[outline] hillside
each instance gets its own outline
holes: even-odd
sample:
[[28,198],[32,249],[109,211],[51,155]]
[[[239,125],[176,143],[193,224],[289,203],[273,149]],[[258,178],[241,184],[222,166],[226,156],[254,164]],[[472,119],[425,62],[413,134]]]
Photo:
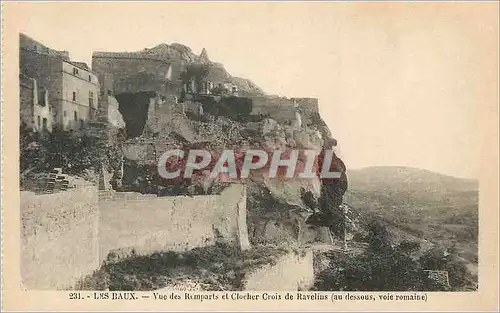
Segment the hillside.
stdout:
[[387,166],[380,166],[378,167],[369,167],[357,170],[349,170],[348,173],[351,178],[353,188],[360,188],[373,190],[377,190],[383,187],[395,187],[399,190],[403,190],[419,192],[440,192],[469,191],[478,189],[478,181],[471,179],[458,178],[433,172],[423,169],[407,167]]
[[354,208],[366,219],[374,219],[382,220],[391,225],[392,232],[403,239],[409,237],[444,246],[451,246],[455,244],[461,256],[472,263],[477,263],[478,211],[478,182],[474,180],[458,178],[440,174],[421,169],[402,167],[372,167],[364,169],[348,171],[349,188],[344,198],[345,202]]

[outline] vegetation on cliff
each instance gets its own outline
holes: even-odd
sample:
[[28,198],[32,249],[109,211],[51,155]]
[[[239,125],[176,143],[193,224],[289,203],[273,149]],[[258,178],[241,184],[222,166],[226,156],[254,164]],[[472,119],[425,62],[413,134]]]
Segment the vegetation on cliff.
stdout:
[[48,171],[56,167],[62,169],[64,173],[75,175],[81,175],[88,174],[89,171],[99,171],[103,165],[106,170],[115,170],[119,168],[122,154],[118,144],[104,143],[86,135],[79,134],[69,131],[54,130],[52,133],[33,133],[21,125],[20,130],[20,162],[21,180],[24,174]]
[[367,220],[377,219],[384,222],[393,235],[393,239],[397,242],[408,240],[419,242],[422,250],[427,250],[435,246],[454,247],[459,257],[465,261],[472,274],[478,273],[478,182],[474,180],[452,177],[420,169],[404,167],[391,167],[375,167],[349,171],[349,190],[345,193],[344,201],[353,207]]
[[[329,266],[317,275],[315,290],[343,291],[456,291],[475,290],[477,278],[468,271],[466,264],[459,256],[455,249],[445,249],[441,247],[435,247],[422,254],[420,250],[420,243],[413,241],[402,241],[397,244],[393,243],[389,232],[382,222],[372,222],[369,228],[369,233],[367,237],[368,247],[360,254],[339,252],[329,254]],[[430,278],[425,270],[448,271],[449,285],[442,281],[437,281]]]

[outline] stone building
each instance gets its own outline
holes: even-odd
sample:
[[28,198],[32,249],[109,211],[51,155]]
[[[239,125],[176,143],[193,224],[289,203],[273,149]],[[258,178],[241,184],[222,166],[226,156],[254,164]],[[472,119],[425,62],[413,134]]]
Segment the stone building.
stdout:
[[52,115],[52,127],[57,127],[64,130],[78,130],[82,129],[86,122],[94,118],[96,114],[98,102],[99,84],[97,76],[85,63],[71,61],[67,52],[53,50],[25,35],[21,33],[20,38],[20,73],[28,77],[34,78],[38,83],[48,89],[48,102],[50,103]]
[[104,122],[115,128],[125,128],[125,123],[121,114],[119,110],[119,104],[115,97],[115,91],[113,87],[113,76],[110,74],[103,74],[99,76],[99,80],[101,83],[101,87],[99,97],[97,120]]
[[48,132],[52,132],[52,110],[49,102],[47,89],[37,84],[37,80],[21,74],[19,78],[20,80],[20,122],[26,126],[26,128],[35,132],[40,132],[44,131]]
[[183,63],[178,51],[168,46],[159,46],[154,49],[132,52],[94,52],[92,56],[92,67],[99,75],[110,74],[114,76],[114,84],[113,88],[117,94],[122,93],[153,91],[160,93],[164,95],[176,92],[179,86],[179,77]]
[[211,61],[205,48],[203,48],[201,53],[196,62],[190,65],[192,69],[198,69],[199,72],[203,72],[198,76],[194,75],[185,82],[183,88],[185,94],[218,95],[223,94],[227,95],[238,96],[238,88],[232,81],[231,75],[227,72],[222,64]]
[[194,101],[187,101],[186,104],[186,111],[191,113],[195,115],[196,116],[202,116],[203,114],[203,107],[202,103]]

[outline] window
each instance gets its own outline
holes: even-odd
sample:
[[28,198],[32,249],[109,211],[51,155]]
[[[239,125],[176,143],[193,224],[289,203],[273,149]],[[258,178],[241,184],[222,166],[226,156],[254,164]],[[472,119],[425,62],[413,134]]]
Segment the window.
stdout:
[[39,129],[41,125],[41,121],[40,116],[37,116],[37,123]]
[[91,83],[92,80],[91,75],[89,75],[88,78]]
[[73,92],[72,95],[72,101],[76,101],[76,92]]
[[64,117],[67,117],[67,111],[64,111],[63,114]]
[[73,75],[78,75],[78,69],[77,68],[73,68]]
[[43,130],[46,131],[47,129],[47,118],[43,118]]
[[74,111],[74,120],[77,121],[78,120],[77,111]]
[[94,104],[94,95],[92,91],[89,91],[89,104],[92,108]]
[[45,106],[46,104],[45,97],[46,99],[46,92],[48,92],[44,89],[42,89],[39,94],[38,99],[39,102],[37,103],[41,106]]

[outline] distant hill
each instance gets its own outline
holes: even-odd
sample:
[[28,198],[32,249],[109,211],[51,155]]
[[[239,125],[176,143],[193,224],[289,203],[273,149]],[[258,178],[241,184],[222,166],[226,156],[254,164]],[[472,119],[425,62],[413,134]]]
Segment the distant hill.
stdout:
[[374,219],[382,220],[391,226],[392,230],[404,239],[409,237],[418,238],[436,244],[448,246],[455,243],[462,252],[464,258],[474,263],[477,257],[478,207],[478,180],[458,178],[437,173],[422,169],[406,167],[388,167],[372,167],[348,171],[349,188],[344,198],[344,202],[353,207],[365,220]]
[[362,188],[379,189],[382,187],[388,187],[400,190],[419,192],[421,191],[432,192],[477,191],[478,187],[478,180],[459,178],[437,173],[423,169],[408,167],[384,166],[378,167],[369,167],[357,170],[348,170],[349,180],[353,188]]
[[478,180],[458,178],[429,171],[422,169],[406,167],[395,167],[385,166],[383,167],[371,167],[358,170],[352,170],[347,173],[349,181],[349,189],[352,193],[356,193],[362,195],[369,194],[371,198],[376,198],[381,204],[392,205],[396,201],[398,205],[405,204],[410,205],[415,204],[420,205],[425,203],[429,204],[448,205],[477,205],[478,199]]

